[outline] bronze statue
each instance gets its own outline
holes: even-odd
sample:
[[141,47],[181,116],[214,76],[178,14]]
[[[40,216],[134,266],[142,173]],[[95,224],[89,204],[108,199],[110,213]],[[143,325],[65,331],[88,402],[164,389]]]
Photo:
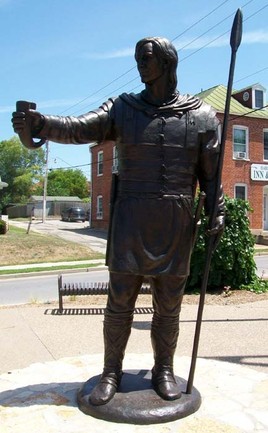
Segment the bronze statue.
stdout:
[[[14,131],[22,135],[29,123],[32,137],[51,140],[60,143],[72,143],[77,144],[108,140],[116,141],[118,152],[119,168],[107,254],[110,277],[110,286],[104,321],[104,341],[105,345],[104,368],[100,381],[91,393],[90,402],[94,405],[102,405],[111,400],[118,389],[122,375],[122,364],[127,343],[131,330],[135,302],[144,278],[150,278],[154,311],[151,329],[151,338],[155,361],[152,371],[152,383],[155,390],[164,400],[180,399],[181,391],[173,373],[173,360],[179,332],[179,319],[184,290],[188,274],[194,234],[193,204],[198,181],[201,191],[206,192],[205,211],[208,216],[213,209],[217,176],[217,167],[219,154],[218,123],[214,110],[197,98],[187,95],[180,95],[176,88],[177,83],[176,72],[178,60],[176,48],[166,38],[144,38],[137,43],[135,54],[138,70],[145,88],[140,94],[123,94],[106,102],[99,108],[78,117],[43,115],[31,109],[26,113],[20,110],[13,113]],[[221,235],[224,225],[224,203],[222,193],[219,200],[215,227],[209,233]]]

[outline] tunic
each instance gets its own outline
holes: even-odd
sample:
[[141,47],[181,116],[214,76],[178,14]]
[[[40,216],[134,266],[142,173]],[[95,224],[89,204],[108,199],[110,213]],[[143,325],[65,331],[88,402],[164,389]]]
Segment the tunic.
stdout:
[[98,109],[78,117],[44,116],[44,126],[38,135],[57,142],[77,144],[108,140],[116,140],[119,167],[116,191],[114,199],[107,255],[107,263],[111,272],[150,276],[162,274],[169,275],[188,275],[193,241],[193,202],[198,181],[201,188],[206,194],[205,210],[208,215],[213,207],[217,177],[217,164],[219,152],[219,144],[217,134],[218,121],[213,109],[196,98],[177,94],[173,101],[162,106],[154,106],[145,101],[143,91],[140,95],[124,94],[109,100]]

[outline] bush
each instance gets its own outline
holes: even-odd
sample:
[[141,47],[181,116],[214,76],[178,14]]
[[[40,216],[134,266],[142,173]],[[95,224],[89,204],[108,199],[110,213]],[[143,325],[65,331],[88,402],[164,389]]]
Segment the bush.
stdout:
[[[263,282],[256,274],[256,265],[254,259],[254,238],[250,231],[247,213],[252,211],[247,201],[225,197],[226,211],[226,224],[224,233],[216,250],[213,254],[208,282],[208,289],[212,290],[217,288],[229,287],[233,289],[244,289],[253,290],[257,292],[268,290],[268,282]],[[192,254],[190,275],[187,284],[187,290],[191,291],[199,289],[201,285],[205,261],[206,251],[207,237],[205,233],[207,220],[203,214],[198,238]]]
[[6,234],[7,232],[7,225],[5,221],[1,220],[0,221],[0,234]]

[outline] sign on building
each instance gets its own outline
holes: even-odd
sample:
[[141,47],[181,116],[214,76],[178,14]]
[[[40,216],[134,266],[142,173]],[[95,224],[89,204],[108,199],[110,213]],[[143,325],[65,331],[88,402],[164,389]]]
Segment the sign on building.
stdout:
[[252,164],[251,167],[251,180],[260,181],[264,181],[268,182],[268,165],[258,164]]

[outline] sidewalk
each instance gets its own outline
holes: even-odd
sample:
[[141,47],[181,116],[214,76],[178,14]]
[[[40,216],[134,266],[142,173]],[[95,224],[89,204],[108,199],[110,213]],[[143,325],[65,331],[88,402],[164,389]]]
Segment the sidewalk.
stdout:
[[74,266],[79,266],[83,265],[94,266],[104,265],[106,260],[102,259],[96,259],[94,260],[74,261],[62,262],[42,263],[30,264],[18,265],[0,266],[0,271],[17,270],[22,270],[30,269],[34,270],[36,268],[40,269],[42,268],[46,269],[51,268],[66,267],[70,266],[70,268]]
[[[239,433],[268,432],[268,354],[267,346],[268,324],[268,301],[258,301],[250,304],[228,305],[205,305],[204,316],[194,385],[202,395],[202,404],[199,411],[187,418],[170,423],[153,426],[138,426],[109,423],[86,416],[77,409],[75,398],[77,389],[91,376],[100,373],[103,360],[103,348],[102,327],[105,299],[96,297],[89,306],[76,302],[69,302],[63,315],[58,314],[57,305],[31,305],[8,308],[0,308],[0,345],[2,349],[0,367],[0,405],[1,433],[54,433],[58,432],[75,433],[99,432],[154,433],[178,432],[183,433],[218,433],[222,432]],[[144,298],[141,297],[137,306],[142,314],[135,314],[132,332],[128,346],[124,369],[150,369],[152,365],[152,351],[150,341],[150,331],[151,313],[143,314]],[[181,319],[181,332],[176,353],[175,373],[187,380],[188,376],[197,309],[196,305],[183,304]]]

